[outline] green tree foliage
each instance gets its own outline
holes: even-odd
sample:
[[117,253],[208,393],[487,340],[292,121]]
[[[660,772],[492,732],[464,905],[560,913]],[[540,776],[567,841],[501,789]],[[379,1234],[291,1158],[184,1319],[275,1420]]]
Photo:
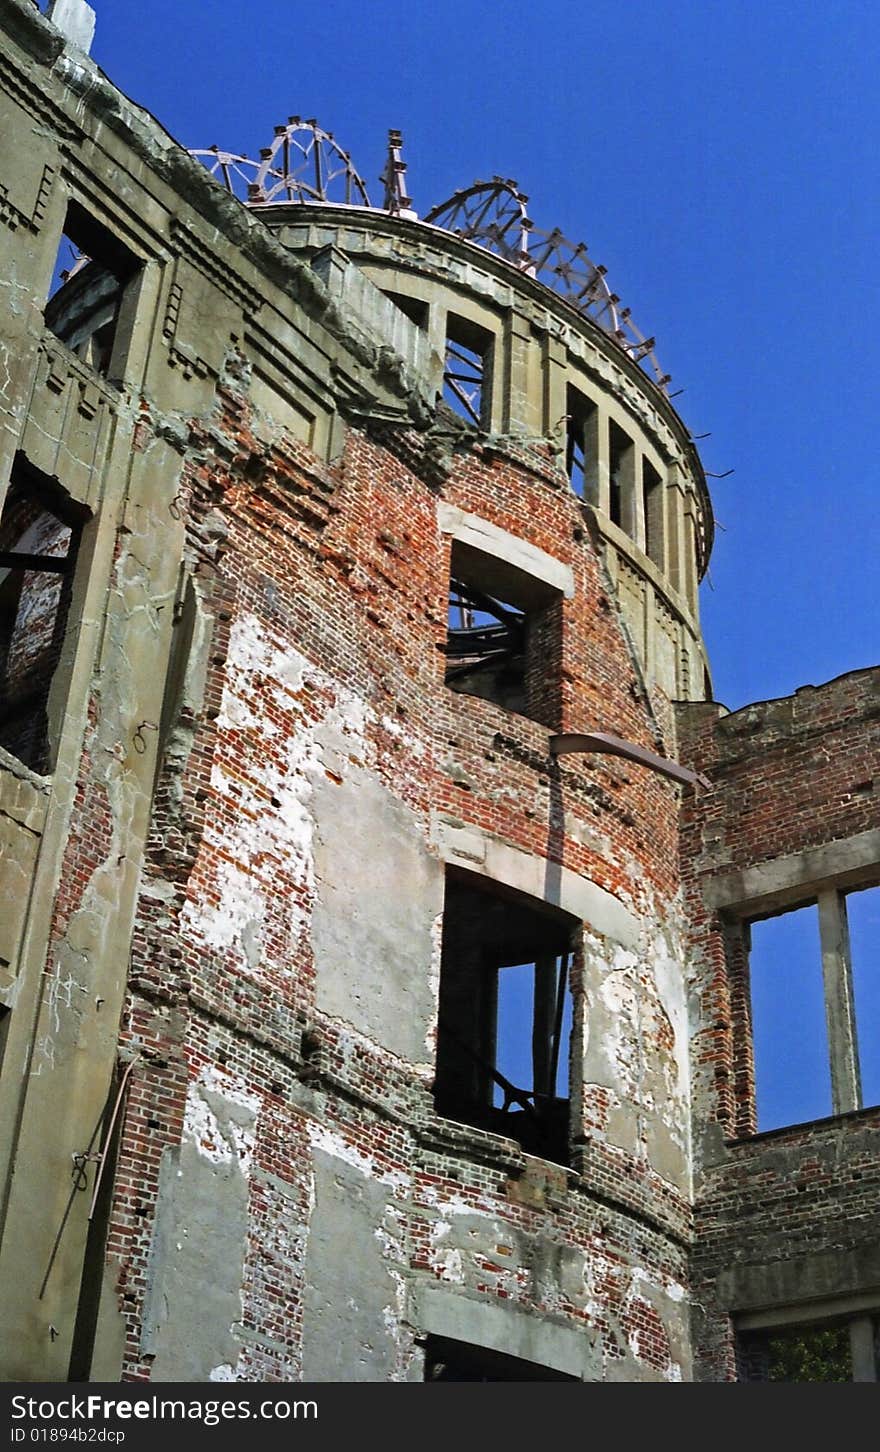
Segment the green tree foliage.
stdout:
[[767,1380],[777,1382],[848,1382],[852,1379],[848,1328],[844,1325],[817,1329],[802,1329],[789,1333],[772,1335],[767,1341]]

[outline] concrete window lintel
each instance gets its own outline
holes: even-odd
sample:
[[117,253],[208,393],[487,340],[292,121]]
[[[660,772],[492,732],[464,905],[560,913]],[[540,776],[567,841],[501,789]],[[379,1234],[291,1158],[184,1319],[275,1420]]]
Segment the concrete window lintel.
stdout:
[[765,914],[816,899],[820,890],[831,887],[841,891],[880,880],[880,830],[872,829],[849,838],[825,844],[711,878],[703,883],[703,898],[708,907],[720,910],[735,918],[745,918]]
[[599,934],[627,948],[637,948],[641,930],[640,920],[617,897],[569,869],[513,846],[475,826],[458,823],[436,814],[432,823],[432,838],[442,860],[448,864],[481,874],[536,899],[560,908],[586,924]]
[[434,1286],[414,1286],[411,1291],[410,1321],[421,1333],[441,1336],[496,1351],[588,1381],[599,1380],[601,1373],[601,1362],[595,1334],[581,1328],[576,1329],[553,1323],[545,1316],[537,1316],[508,1302],[502,1305],[480,1300]]
[[442,501],[438,505],[438,522],[441,533],[449,534],[462,544],[503,561],[515,569],[542,582],[568,599],[574,597],[574,576],[571,568],[539,548],[477,516]]

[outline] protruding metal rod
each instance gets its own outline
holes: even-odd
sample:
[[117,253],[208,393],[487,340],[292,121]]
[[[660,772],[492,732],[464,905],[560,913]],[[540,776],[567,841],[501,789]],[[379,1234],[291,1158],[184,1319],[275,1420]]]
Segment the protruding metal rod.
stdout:
[[607,733],[594,732],[590,733],[564,733],[551,736],[549,746],[551,755],[556,756],[577,753],[597,753],[619,756],[682,783],[710,788],[711,784],[705,776],[615,735]]

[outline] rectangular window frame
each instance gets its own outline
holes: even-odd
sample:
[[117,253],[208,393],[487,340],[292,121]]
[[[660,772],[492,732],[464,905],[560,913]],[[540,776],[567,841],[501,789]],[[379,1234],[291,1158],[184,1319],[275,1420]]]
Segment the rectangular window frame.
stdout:
[[[731,995],[735,1139],[751,1138],[760,1133],[779,1133],[811,1120],[794,1122],[765,1132],[756,1129],[752,1007],[749,954],[751,924],[812,904],[818,905],[827,1041],[832,1087],[832,1118],[874,1107],[863,1102],[846,901],[849,894],[880,885],[880,869],[872,832],[811,850],[803,863],[801,857],[776,859],[727,880],[717,879],[706,901],[718,911],[722,923]],[[735,890],[747,885],[751,876],[775,883],[772,890],[751,897]],[[852,865],[840,868],[840,855],[852,857]]]
[[[31,494],[35,503],[70,531],[70,541],[64,557],[49,555],[45,557],[45,573],[62,579],[62,591],[52,621],[51,670],[41,681],[35,701],[45,722],[24,757],[11,746],[5,717],[1,727],[4,749],[37,774],[47,775],[54,771],[65,717],[73,655],[74,609],[84,551],[84,533],[91,516],[85,507],[72,499],[56,481],[41,474],[20,451],[15,457],[0,511],[0,523],[4,520],[12,491],[18,489]],[[22,574],[19,590],[27,574],[43,574],[41,559],[14,548],[0,551],[0,591],[5,585],[18,603],[14,576]],[[19,715],[31,695],[14,703]],[[15,710],[10,710],[9,720],[15,719]],[[9,636],[8,647],[14,639],[14,631]]]
[[[569,914],[482,875],[447,866],[440,976],[434,1097],[436,1112],[443,1118],[516,1141],[529,1154],[562,1165],[570,1164],[576,1080],[571,1063],[575,1034],[574,980],[577,972],[582,925]],[[535,965],[535,981],[545,983],[547,993],[536,991],[531,1022],[522,1026],[518,1047],[521,1057],[531,1056],[532,1084],[517,1085],[500,1071],[497,1037],[497,987],[500,975],[515,962]],[[518,918],[525,929],[522,960],[512,943],[489,937],[492,916],[504,918],[506,933]],[[558,1067],[564,1056],[569,1069],[567,1097],[557,1095]],[[473,915],[480,925],[480,934],[470,940],[461,925],[464,914]],[[565,999],[570,1007],[571,1025],[565,1034]]]
[[[45,326],[52,335],[85,366],[111,388],[122,384],[131,344],[145,268],[144,263],[88,205],[77,197],[70,197],[56,255],[52,280],[58,275],[58,267],[65,241],[79,251],[80,259],[57,288],[50,288],[44,310]],[[89,285],[99,295],[89,303]],[[103,319],[91,328],[96,315]]]

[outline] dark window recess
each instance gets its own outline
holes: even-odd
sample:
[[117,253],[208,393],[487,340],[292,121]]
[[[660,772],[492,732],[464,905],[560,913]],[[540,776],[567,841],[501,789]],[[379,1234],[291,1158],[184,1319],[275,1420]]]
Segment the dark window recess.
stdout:
[[0,520],[0,744],[32,769],[44,774],[52,765],[48,706],[65,633],[80,526],[74,519],[68,506],[23,465],[15,466]]
[[124,245],[77,203],[72,202],[69,207],[52,279],[45,315],[46,325],[67,347],[103,377],[115,377],[122,370],[117,345],[127,291],[139,268],[137,260]]
[[418,327],[424,330],[428,325],[429,307],[425,301],[389,290],[384,290],[384,295]]
[[525,660],[526,622],[524,612],[511,605],[502,603],[462,580],[452,577],[450,584],[446,683],[460,692],[494,700],[508,709],[525,712]]
[[443,383],[443,399],[461,417],[478,426],[482,426],[488,415],[489,392],[488,387],[492,334],[469,321],[451,314],[447,318],[447,331]]
[[745,1381],[802,1383],[809,1382],[852,1382],[852,1368],[849,1327],[846,1323],[832,1326],[812,1326],[765,1332],[743,1333],[738,1339],[738,1380]]
[[558,592],[510,565],[455,541],[452,548],[447,627],[445,684],[461,694],[477,696],[552,726],[558,716],[561,661],[562,600]]
[[652,561],[662,569],[664,562],[663,507],[663,495],[662,478],[660,474],[647,459],[642,459],[642,484],[645,539],[645,552]]
[[502,1382],[575,1381],[579,1379],[554,1369],[497,1351],[444,1337],[428,1336],[425,1340],[425,1382]]
[[633,537],[633,503],[635,448],[632,439],[612,421],[610,425],[609,482],[609,515],[612,521]]
[[439,1115],[514,1138],[527,1153],[565,1164],[568,1160],[570,1039],[572,1018],[569,976],[572,955],[573,919],[541,903],[451,869],[447,878],[441,963],[435,1103]]
[[567,388],[566,409],[566,471],[573,490],[580,497],[593,504],[597,503],[596,450],[595,430],[596,426],[596,407],[588,398],[570,384]]

